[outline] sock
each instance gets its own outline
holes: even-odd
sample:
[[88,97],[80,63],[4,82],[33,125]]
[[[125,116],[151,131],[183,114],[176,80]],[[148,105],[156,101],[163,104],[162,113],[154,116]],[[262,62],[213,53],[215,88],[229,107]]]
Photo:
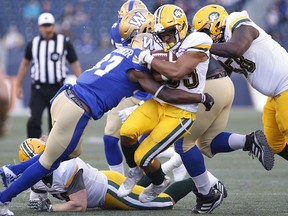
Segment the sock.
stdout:
[[138,182],[137,181],[137,185],[144,187],[145,187],[149,186],[152,182],[150,178],[146,175],[144,175],[142,179]]
[[164,193],[168,194],[174,201],[176,203],[181,199],[191,192],[191,191],[196,190],[196,188],[195,184],[191,178],[189,178],[184,180],[176,182],[175,182],[165,190],[164,189]]
[[118,143],[119,142],[119,138],[112,137],[112,136],[105,135],[103,136],[104,144],[104,148],[106,159],[109,165],[117,165],[122,163],[123,162],[123,158],[121,150]]
[[139,145],[138,141],[137,143],[136,143],[131,146],[126,147],[122,146],[120,147],[122,147],[122,151],[125,157],[127,165],[131,168],[134,167],[138,166],[137,165],[135,162],[134,158],[134,154]]
[[125,174],[124,170],[124,166],[122,162],[121,164],[115,165],[109,165],[109,168],[110,170],[118,172],[124,175]]
[[165,176],[165,175],[162,170],[160,166],[160,169],[159,169],[156,171],[152,173],[146,173],[146,174],[151,180],[154,185],[159,185],[163,183]]
[[184,164],[181,164],[179,167],[175,168],[174,168],[172,172],[173,172],[174,181],[180,181],[184,179],[185,179],[187,172],[185,167]]
[[210,187],[212,187],[220,180],[218,179],[211,173],[207,170],[207,174],[210,182]]
[[13,173],[17,176],[20,174],[22,174],[29,166],[33,164],[37,161],[38,161],[39,158],[41,154],[39,155],[37,155],[25,161],[14,165],[10,168]]
[[168,148],[164,151],[157,155],[157,158],[170,158],[177,153],[175,152],[174,148],[170,147]]
[[230,147],[229,142],[229,138],[232,133],[224,132],[223,132],[219,134],[212,140],[211,145],[211,151],[213,155],[217,154],[218,153],[228,152],[235,151]]
[[29,188],[35,184],[40,180],[44,178],[47,174],[48,174],[53,170],[48,170],[41,165],[39,161],[36,161],[36,162],[27,168],[19,178],[10,185],[10,186],[0,193],[0,202],[4,203],[5,202],[9,202],[13,199],[12,198],[16,196],[23,191]]
[[278,154],[278,155],[287,160],[288,160],[288,146],[287,143],[283,150],[279,153]]
[[246,135],[236,134],[237,133],[222,132],[213,139],[211,143],[211,151],[214,155],[218,153],[231,152],[235,150],[242,149],[244,148],[246,139]]
[[182,164],[182,161],[180,155],[177,153],[175,154],[166,162],[161,165],[163,172],[166,174],[170,172],[174,169],[178,167]]
[[192,178],[197,188],[198,193],[200,193],[204,195],[207,195],[209,193],[210,189],[211,188],[209,179],[207,173],[207,171],[206,171],[200,175],[193,177]]
[[195,146],[186,152],[179,153],[183,162],[183,163],[185,166],[187,171],[191,177],[194,177],[199,175],[205,172],[206,170],[205,164],[204,163],[204,159],[202,154],[198,148],[199,147]]

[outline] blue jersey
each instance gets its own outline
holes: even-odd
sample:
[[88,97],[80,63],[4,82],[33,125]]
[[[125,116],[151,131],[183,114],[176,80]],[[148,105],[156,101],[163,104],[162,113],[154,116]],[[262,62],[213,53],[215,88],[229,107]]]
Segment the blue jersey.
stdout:
[[87,70],[80,75],[73,87],[75,93],[91,110],[93,119],[98,119],[102,117],[104,113],[108,111],[117,105],[124,97],[128,97],[132,96],[135,91],[141,89],[141,87],[139,83],[132,82],[128,79],[127,72],[132,69],[143,71],[147,71],[147,68],[140,65],[135,61],[133,61],[133,56],[135,59],[135,53],[134,49],[127,47],[123,47],[118,49],[117,49],[108,54],[92,68]]

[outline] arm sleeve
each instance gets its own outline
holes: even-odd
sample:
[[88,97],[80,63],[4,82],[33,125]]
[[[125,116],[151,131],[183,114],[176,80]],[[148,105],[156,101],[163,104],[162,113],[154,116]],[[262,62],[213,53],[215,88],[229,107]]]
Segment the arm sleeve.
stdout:
[[67,55],[67,59],[69,63],[72,63],[78,60],[78,58],[74,48],[72,44],[69,39],[70,38],[66,38],[66,43]]
[[25,51],[24,58],[26,58],[26,59],[31,61],[33,57],[32,54],[32,41],[30,41],[27,45]]
[[78,191],[85,189],[85,186],[83,178],[83,169],[80,169],[75,175],[71,183],[68,187],[67,195],[69,196],[70,195],[77,192]]

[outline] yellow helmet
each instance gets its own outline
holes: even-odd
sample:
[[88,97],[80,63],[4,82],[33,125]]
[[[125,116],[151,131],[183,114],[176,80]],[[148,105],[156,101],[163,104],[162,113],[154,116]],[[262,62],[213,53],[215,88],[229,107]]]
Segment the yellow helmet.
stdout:
[[152,31],[154,23],[154,17],[152,13],[145,9],[137,9],[130,11],[122,18],[119,26],[119,30],[121,38],[122,43],[126,43],[130,44],[133,37],[138,34],[141,33],[147,33]]
[[176,43],[170,44],[169,43],[170,48],[171,48],[177,44],[179,44],[186,36],[188,32],[188,23],[186,15],[184,11],[179,7],[175,5],[170,4],[166,4],[161,6],[154,12],[154,31],[157,35],[170,30],[175,29],[175,33]]
[[147,7],[146,6],[142,1],[138,0],[127,0],[121,7],[119,11],[118,12],[118,18],[120,19],[124,17],[129,11],[136,9],[146,9],[147,11]]
[[27,160],[43,152],[45,148],[45,142],[40,139],[32,138],[30,138],[25,140],[20,144],[19,151],[18,156],[19,154],[19,160],[22,162]]
[[208,34],[214,42],[218,42],[222,40],[224,35],[223,34],[223,26],[225,26],[224,20],[228,15],[228,14],[224,7],[215,4],[211,4],[204,7],[203,7],[197,11],[193,18],[192,24],[193,28],[197,31],[202,31]]

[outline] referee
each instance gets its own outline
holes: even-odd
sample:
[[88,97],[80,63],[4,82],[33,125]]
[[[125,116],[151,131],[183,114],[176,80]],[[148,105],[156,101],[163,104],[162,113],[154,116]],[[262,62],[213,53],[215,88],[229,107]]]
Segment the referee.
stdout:
[[[33,38],[27,45],[24,56],[18,70],[16,85],[16,95],[19,99],[23,97],[23,91],[22,84],[27,74],[31,62],[31,76],[32,80],[31,91],[29,106],[31,113],[27,123],[27,134],[28,138],[40,138],[42,134],[42,128],[41,130],[43,112],[46,107],[50,110],[50,100],[62,86],[65,79],[67,71],[66,64],[66,59],[71,64],[74,74],[78,77],[81,73],[81,67],[74,49],[68,38],[61,34],[55,34],[55,19],[53,15],[49,13],[42,13],[38,19],[38,23],[40,35]],[[50,111],[48,111],[49,130],[50,132],[52,125]]]

